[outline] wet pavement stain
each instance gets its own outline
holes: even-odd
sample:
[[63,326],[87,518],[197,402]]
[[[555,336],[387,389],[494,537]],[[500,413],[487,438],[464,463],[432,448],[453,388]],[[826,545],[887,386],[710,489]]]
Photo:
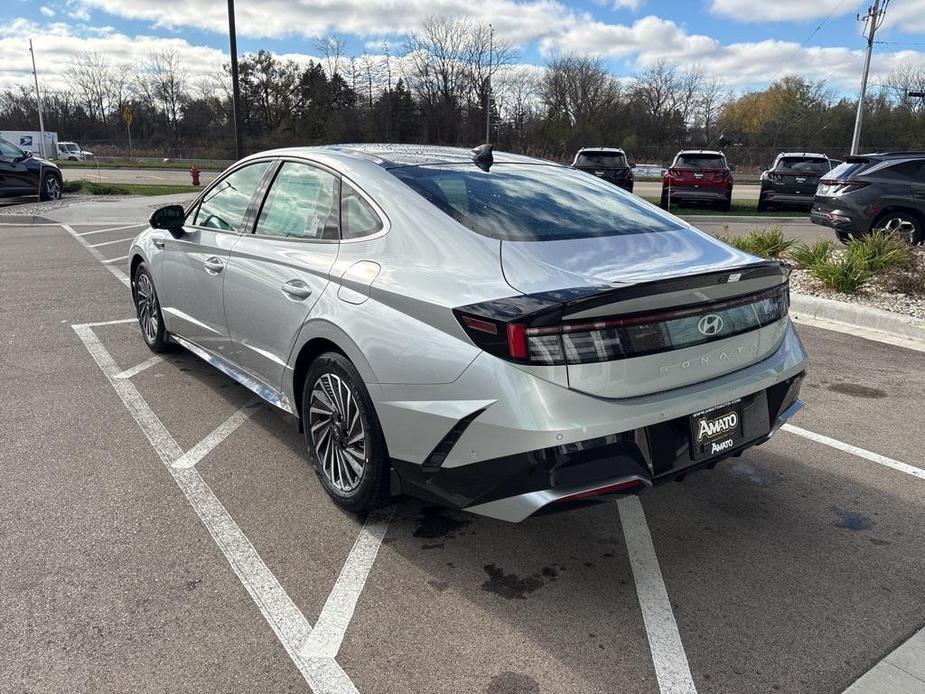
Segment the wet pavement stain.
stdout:
[[469,525],[472,521],[464,519],[453,518],[447,514],[447,508],[435,507],[426,507],[421,510],[422,515],[416,519],[418,525],[412,536],[426,539],[449,538],[455,537],[454,533]]
[[753,465],[745,461],[739,460],[726,468],[733,476],[745,479],[759,486],[767,486],[773,483],[773,478],[769,475]]
[[443,592],[449,587],[449,583],[444,581],[432,580],[427,580],[427,584],[439,592]]
[[523,674],[510,671],[506,671],[492,677],[486,690],[486,694],[539,694],[540,690],[538,682],[533,678]]
[[883,390],[857,384],[849,383],[839,382],[826,386],[830,391],[863,398],[884,398],[888,397],[888,393]]
[[483,567],[489,578],[482,584],[481,589],[487,592],[491,592],[510,600],[515,599],[521,600],[526,599],[526,595],[539,589],[544,585],[543,581],[536,577],[532,576],[521,578],[515,574],[507,574],[493,563]]
[[888,545],[892,544],[891,542],[877,538],[870,538],[869,540],[872,544],[880,546]]
[[875,524],[869,519],[856,512],[842,510],[833,506],[833,511],[838,519],[833,523],[833,527],[846,529],[854,531],[858,531],[871,529]]

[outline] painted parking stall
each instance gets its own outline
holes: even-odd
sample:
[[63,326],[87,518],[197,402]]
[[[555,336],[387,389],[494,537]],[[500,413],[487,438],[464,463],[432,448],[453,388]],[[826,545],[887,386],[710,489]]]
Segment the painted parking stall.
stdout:
[[[58,243],[69,259],[88,255],[96,262],[62,281],[59,304],[87,295],[79,321],[34,305],[57,324],[47,348],[80,368],[85,388],[94,388],[98,419],[86,419],[82,439],[118,461],[131,449],[138,480],[158,480],[157,498],[172,500],[157,536],[181,545],[194,527],[204,534],[195,554],[210,566],[206,582],[225,596],[238,627],[162,663],[161,689],[184,692],[211,680],[227,691],[401,692],[405,691],[570,692],[840,692],[925,624],[925,531],[921,448],[922,412],[889,408],[925,391],[925,376],[909,350],[810,328],[800,329],[812,359],[804,393],[808,408],[767,444],[705,472],[622,501],[512,525],[406,500],[361,519],[338,511],[328,502],[305,459],[302,437],[274,410],[186,351],[154,356],[143,347],[126,287],[127,239],[139,228],[115,224],[26,228],[14,243],[11,228],[0,230],[4,241],[39,267],[43,256],[31,247]],[[149,576],[152,585],[176,574],[156,542],[140,526],[135,537],[165,568]],[[136,495],[151,493],[124,476],[111,505],[100,506],[101,522]],[[24,630],[16,646],[47,660],[67,659]],[[3,680],[40,691],[56,691],[55,687],[2,665]],[[36,339],[50,328],[24,320],[9,340]],[[240,653],[228,672],[201,674],[205,662],[223,662],[224,651]],[[235,643],[264,633],[249,662]],[[884,359],[907,368],[902,378],[884,377]],[[0,601],[5,623],[16,623],[14,605]],[[849,375],[832,361],[850,353],[854,359]],[[90,485],[105,484],[104,471],[89,467]],[[77,512],[80,498],[63,495],[58,503]],[[36,551],[23,544],[15,552],[28,564]],[[83,581],[108,569],[85,565]],[[89,651],[88,670],[107,667]],[[25,385],[26,374],[9,373],[7,382]],[[76,445],[71,438],[60,438],[61,449]],[[884,437],[892,427],[904,437]],[[40,483],[24,493],[42,494]]]

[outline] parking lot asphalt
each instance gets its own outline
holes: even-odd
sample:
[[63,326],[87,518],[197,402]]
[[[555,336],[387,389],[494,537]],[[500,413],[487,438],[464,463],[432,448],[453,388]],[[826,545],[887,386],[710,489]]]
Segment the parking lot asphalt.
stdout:
[[[403,499],[369,520],[339,512],[327,499],[306,460],[302,438],[291,422],[220,373],[182,350],[154,360],[139,336],[124,276],[128,238],[138,230],[89,224],[0,226],[0,378],[3,384],[0,507],[0,643],[0,689],[12,691],[323,692],[793,692],[840,692],[925,624],[925,480],[787,430],[737,459],[629,499],[512,525]],[[819,329],[800,327],[811,361],[796,426],[924,470],[925,358],[918,352]]]

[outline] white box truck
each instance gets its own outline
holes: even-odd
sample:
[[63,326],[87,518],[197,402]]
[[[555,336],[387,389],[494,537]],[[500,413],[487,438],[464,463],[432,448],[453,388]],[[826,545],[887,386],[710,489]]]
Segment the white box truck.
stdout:
[[0,130],[0,137],[16,145],[24,150],[30,151],[36,156],[48,159],[56,159],[58,156],[58,137],[57,132],[45,131],[45,144],[43,153],[41,134],[39,131],[26,131]]

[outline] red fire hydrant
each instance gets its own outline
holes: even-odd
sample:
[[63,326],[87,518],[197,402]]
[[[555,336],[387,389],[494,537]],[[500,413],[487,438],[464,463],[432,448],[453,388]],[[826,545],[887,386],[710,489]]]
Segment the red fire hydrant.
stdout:
[[190,168],[190,173],[192,180],[192,185],[196,186],[200,186],[200,171],[195,164]]

